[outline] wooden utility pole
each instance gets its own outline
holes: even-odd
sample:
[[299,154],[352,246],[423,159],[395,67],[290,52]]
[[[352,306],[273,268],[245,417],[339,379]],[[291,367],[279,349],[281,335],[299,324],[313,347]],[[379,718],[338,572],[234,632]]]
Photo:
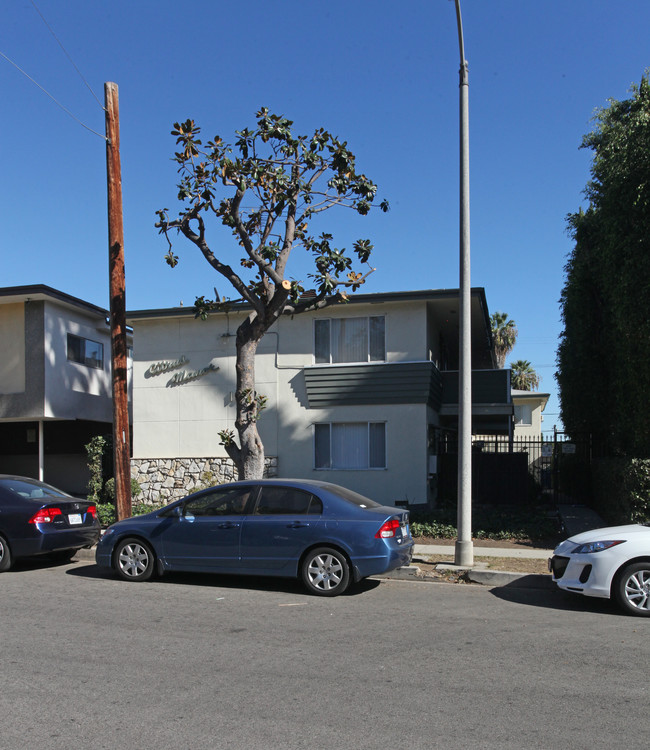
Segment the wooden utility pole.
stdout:
[[126,314],[125,293],[124,249],[120,153],[118,88],[115,83],[107,82],[104,87],[105,99],[106,147],[108,210],[110,319],[113,409],[113,444],[116,510],[118,520],[131,517],[131,503],[130,442],[128,404]]

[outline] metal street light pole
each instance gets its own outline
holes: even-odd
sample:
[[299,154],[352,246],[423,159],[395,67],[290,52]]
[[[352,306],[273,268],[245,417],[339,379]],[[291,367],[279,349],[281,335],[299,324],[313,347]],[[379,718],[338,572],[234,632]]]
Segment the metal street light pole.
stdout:
[[469,178],[468,67],[465,55],[460,0],[455,0],[460,52],[460,212],[460,277],[459,390],[458,475],[458,502],[457,539],[455,547],[455,565],[468,566],[473,564],[472,519],[471,495],[472,481],[471,448],[472,398],[471,379],[471,312]]

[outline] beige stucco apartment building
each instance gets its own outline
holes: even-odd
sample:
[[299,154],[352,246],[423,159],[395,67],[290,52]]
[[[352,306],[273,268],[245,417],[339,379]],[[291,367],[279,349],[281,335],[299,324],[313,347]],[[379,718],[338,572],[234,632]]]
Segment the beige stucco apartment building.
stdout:
[[[350,301],[317,312],[282,317],[261,341],[256,360],[256,389],[268,400],[258,425],[265,447],[269,473],[275,476],[313,478],[339,483],[385,503],[425,504],[435,499],[438,483],[438,456],[448,436],[456,434],[458,414],[458,290],[427,290],[397,293],[355,295]],[[208,481],[225,481],[234,475],[217,433],[235,426],[235,330],[250,308],[234,304],[229,312],[217,312],[202,322],[189,308],[131,311],[127,318],[134,331],[133,403],[134,409],[133,475],[143,487],[145,499],[171,500]],[[495,370],[485,290],[472,290],[473,431],[482,434],[510,434],[513,412],[508,371]]]

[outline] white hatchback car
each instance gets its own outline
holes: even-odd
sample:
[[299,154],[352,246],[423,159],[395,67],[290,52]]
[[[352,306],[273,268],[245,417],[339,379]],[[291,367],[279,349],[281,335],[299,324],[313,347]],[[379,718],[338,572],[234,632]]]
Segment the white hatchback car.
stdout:
[[636,524],[597,529],[575,535],[557,546],[548,564],[554,580],[561,589],[593,597],[612,598],[628,613],[639,616],[650,616],[650,527]]

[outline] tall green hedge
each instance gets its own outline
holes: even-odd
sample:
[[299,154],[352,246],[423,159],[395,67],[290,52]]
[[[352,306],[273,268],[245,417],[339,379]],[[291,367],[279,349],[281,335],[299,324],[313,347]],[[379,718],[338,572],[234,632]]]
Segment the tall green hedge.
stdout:
[[610,100],[608,107],[598,110],[593,130],[584,137],[582,147],[592,150],[591,180],[584,191],[589,205],[568,217],[569,229],[576,243],[566,263],[566,280],[560,300],[564,326],[558,351],[558,379],[563,423],[570,434],[586,433],[600,440],[610,455],[650,457],[650,264],[650,85],[646,73],[638,86],[632,86],[632,97],[623,101]]
[[650,523],[650,459],[624,458],[604,458],[595,460],[593,464],[594,509],[609,523],[616,525],[630,523]]

